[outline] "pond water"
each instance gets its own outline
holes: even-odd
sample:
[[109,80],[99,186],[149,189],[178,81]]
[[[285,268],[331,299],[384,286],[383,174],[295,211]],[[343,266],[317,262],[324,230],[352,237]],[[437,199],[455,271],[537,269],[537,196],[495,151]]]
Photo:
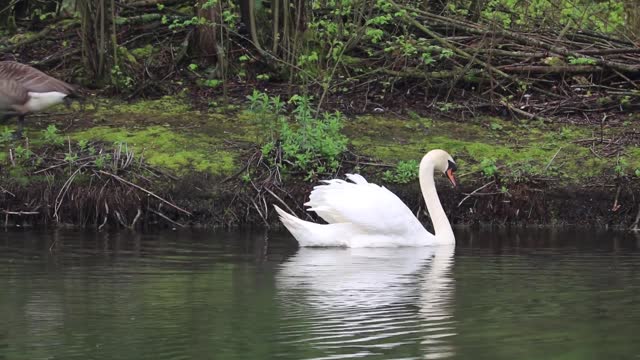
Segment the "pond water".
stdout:
[[386,249],[298,249],[288,233],[257,233],[184,231],[149,234],[64,231],[0,232],[0,359],[439,359],[640,359],[640,240],[633,235],[609,232],[529,230],[495,232],[457,229],[457,247]]

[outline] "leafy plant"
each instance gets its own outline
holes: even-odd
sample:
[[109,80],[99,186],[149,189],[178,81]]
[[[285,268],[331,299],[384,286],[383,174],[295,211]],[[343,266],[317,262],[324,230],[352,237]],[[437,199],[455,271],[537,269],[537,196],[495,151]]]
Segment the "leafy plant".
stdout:
[[50,124],[46,129],[42,131],[43,135],[44,142],[47,144],[54,145],[59,145],[63,143],[64,142],[64,138],[63,136],[59,134],[59,130],[57,128],[54,124]]
[[397,164],[395,169],[392,171],[388,170],[383,173],[383,180],[387,182],[403,184],[409,183],[416,180],[418,177],[418,162],[415,160],[410,160],[408,161],[401,161]]
[[[535,24],[540,27],[550,23],[563,25],[570,29],[595,29],[605,32],[611,32],[622,27],[625,23],[624,2],[618,1],[563,0],[552,1],[546,0],[489,0],[481,11],[483,17],[507,28]],[[460,14],[455,6],[450,3],[449,12],[456,14]]]
[[26,148],[21,145],[20,145],[14,149],[14,152],[16,160],[20,160],[23,161],[28,159],[32,157],[34,154],[29,148]]
[[221,86],[223,83],[223,81],[218,79],[207,79],[202,82],[202,85],[209,87],[214,88]]
[[112,160],[112,156],[109,154],[103,154],[101,153],[95,158],[94,163],[98,169],[102,169],[106,168],[106,165]]
[[[85,139],[82,139],[78,141],[78,147],[79,147],[81,151],[87,150],[89,141]],[[91,150],[90,148],[89,150]]]
[[490,129],[494,131],[498,131],[503,129],[503,127],[500,123],[496,122],[492,122],[490,125]]
[[627,173],[629,165],[625,158],[618,158],[616,165],[614,168],[614,172],[617,177],[623,177],[627,176]]
[[493,159],[486,158],[482,160],[480,164],[481,170],[484,176],[489,178],[490,177],[494,176],[497,171],[496,161]]
[[71,152],[66,152],[65,155],[64,160],[68,162],[74,162],[79,159],[77,153]]
[[596,61],[595,60],[591,58],[581,57],[577,58],[572,56],[568,56],[569,64],[574,65],[595,65]]
[[134,79],[128,75],[123,71],[119,65],[114,65],[111,70],[111,81],[114,86],[119,89],[124,90],[129,90],[133,87],[134,83]]
[[261,148],[262,155],[268,158],[279,148],[282,152],[282,157],[272,163],[285,170],[300,170],[307,173],[307,178],[310,178],[316,174],[336,171],[340,163],[340,157],[346,149],[347,139],[341,132],[342,126],[342,113],[324,113],[320,118],[314,117],[310,97],[295,95],[290,98],[288,103],[294,106],[290,114],[291,122],[285,114],[285,104],[279,96],[271,97],[264,93],[255,90],[252,94],[247,97],[250,102],[250,109],[255,116],[254,121],[259,121],[267,137]]
[[13,131],[6,127],[3,128],[5,129],[1,132],[0,133],[0,143],[4,143],[9,142],[13,139]]

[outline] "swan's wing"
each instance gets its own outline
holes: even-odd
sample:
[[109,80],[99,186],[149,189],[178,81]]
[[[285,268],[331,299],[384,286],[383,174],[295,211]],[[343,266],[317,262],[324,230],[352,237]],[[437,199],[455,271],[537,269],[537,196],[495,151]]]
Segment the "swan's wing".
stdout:
[[369,184],[366,179],[362,176],[358,174],[346,174],[346,177],[354,183],[360,185],[364,185]]
[[402,234],[415,231],[417,227],[425,230],[406,205],[394,194],[384,187],[367,182],[362,176],[349,174],[348,178],[356,183],[352,183],[337,179],[325,181],[326,185],[316,186],[310,195],[310,201],[304,204],[310,207],[308,211],[314,211],[322,218],[329,223],[350,223],[358,227],[363,231],[378,234]]

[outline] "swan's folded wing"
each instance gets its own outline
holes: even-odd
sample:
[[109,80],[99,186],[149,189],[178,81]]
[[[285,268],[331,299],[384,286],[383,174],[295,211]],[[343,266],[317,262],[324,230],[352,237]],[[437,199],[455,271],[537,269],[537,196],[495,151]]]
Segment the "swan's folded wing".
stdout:
[[308,211],[314,211],[322,218],[329,223],[351,223],[361,228],[361,230],[379,234],[401,234],[414,231],[416,226],[422,227],[410,210],[398,197],[387,189],[375,184],[359,181],[355,184],[340,180],[328,180],[326,185],[316,186],[310,195],[310,201],[304,204],[310,207]]

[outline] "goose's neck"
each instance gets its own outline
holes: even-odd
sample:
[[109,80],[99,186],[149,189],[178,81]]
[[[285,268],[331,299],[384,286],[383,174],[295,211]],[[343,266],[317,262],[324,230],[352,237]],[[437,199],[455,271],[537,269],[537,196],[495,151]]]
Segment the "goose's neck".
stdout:
[[434,178],[434,167],[433,163],[429,157],[425,156],[420,163],[419,176],[420,185],[429,214],[433,224],[436,239],[438,243],[446,244],[451,244],[455,243],[455,238],[449,221],[439,199],[436,188]]

